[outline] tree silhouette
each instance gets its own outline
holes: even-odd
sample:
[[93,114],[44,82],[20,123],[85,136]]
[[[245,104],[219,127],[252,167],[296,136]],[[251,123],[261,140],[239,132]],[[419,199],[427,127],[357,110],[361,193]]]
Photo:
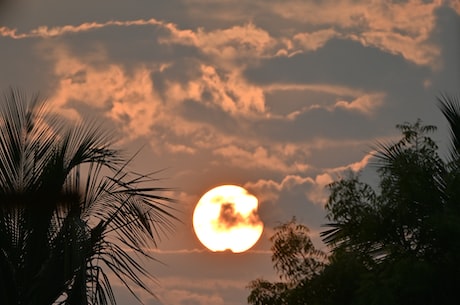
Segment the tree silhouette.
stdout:
[[460,287],[458,258],[460,260],[460,210],[458,173],[460,169],[460,154],[458,148],[460,112],[458,99],[442,96],[439,100],[439,105],[451,128],[452,143],[449,158],[445,161],[439,156],[437,144],[428,135],[437,129],[433,125],[425,125],[419,120],[412,124],[406,123],[396,126],[402,133],[401,141],[389,144],[377,143],[376,164],[380,179],[379,194],[355,176],[345,178],[331,184],[331,194],[327,207],[330,230],[323,232],[324,241],[331,246],[333,253],[345,253],[359,258],[362,266],[361,272],[353,275],[348,280],[357,282],[352,301],[359,304],[456,304],[456,287]]
[[[450,125],[451,145],[446,161],[439,155],[438,147],[429,134],[436,130],[435,126],[423,124],[421,120],[397,125],[403,136],[395,143],[376,143],[374,162],[380,181],[376,189],[361,180],[358,173],[351,173],[329,185],[330,195],[326,206],[327,228],[321,235],[330,250],[327,262],[319,271],[310,276],[308,271],[298,268],[305,276],[302,285],[287,286],[282,290],[276,290],[265,283],[264,295],[276,300],[282,295],[280,304],[399,304],[458,304],[457,290],[460,285],[460,157],[460,99],[443,95],[438,100],[440,109]],[[284,257],[279,260],[281,267],[275,265],[277,270],[289,269],[294,256],[289,250],[284,252],[277,250]],[[248,300],[250,304],[271,304],[266,298],[257,303],[251,298],[261,285],[249,285],[252,290]],[[286,303],[286,295],[292,298]]]
[[51,111],[38,95],[28,98],[17,90],[10,89],[6,94],[0,108],[0,299],[2,304],[116,304],[109,276],[115,276],[133,292],[133,285],[152,293],[145,281],[150,275],[136,257],[153,259],[145,249],[155,245],[160,234],[172,229],[172,222],[175,218],[169,204],[173,200],[160,195],[164,188],[150,186],[157,180],[150,175],[137,174],[126,169],[129,162],[120,150],[113,149],[113,134],[106,132],[95,123],[82,122],[72,125]]
[[295,217],[290,221],[280,225],[275,228],[275,233],[270,239],[272,243],[272,261],[280,279],[285,281],[272,283],[263,279],[257,279],[249,283],[248,288],[252,290],[247,300],[250,304],[257,305],[271,304],[278,305],[286,305],[305,304],[306,299],[302,292],[306,287],[311,278],[320,273],[324,266],[327,259],[326,254],[315,248],[309,236],[309,229],[304,225],[297,223]]

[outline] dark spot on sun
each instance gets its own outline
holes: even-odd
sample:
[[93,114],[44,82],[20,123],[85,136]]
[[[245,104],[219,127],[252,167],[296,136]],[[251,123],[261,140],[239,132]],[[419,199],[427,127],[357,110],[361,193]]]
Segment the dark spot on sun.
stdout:
[[250,225],[248,226],[259,224],[260,220],[256,210],[253,210],[251,214],[245,218],[245,217],[235,210],[235,207],[233,203],[223,203],[221,206],[217,224],[218,227],[228,229],[240,225]]

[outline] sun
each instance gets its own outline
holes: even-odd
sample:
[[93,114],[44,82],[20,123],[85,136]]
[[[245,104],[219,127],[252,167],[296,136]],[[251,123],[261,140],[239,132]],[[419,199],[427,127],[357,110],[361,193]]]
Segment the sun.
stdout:
[[221,251],[230,250],[235,253],[243,252],[249,249],[258,241],[263,231],[263,223],[260,219],[257,212],[258,206],[258,201],[256,197],[240,186],[232,185],[224,185],[213,188],[203,195],[198,202],[195,208],[193,216],[193,226],[196,234],[201,243],[211,251]]

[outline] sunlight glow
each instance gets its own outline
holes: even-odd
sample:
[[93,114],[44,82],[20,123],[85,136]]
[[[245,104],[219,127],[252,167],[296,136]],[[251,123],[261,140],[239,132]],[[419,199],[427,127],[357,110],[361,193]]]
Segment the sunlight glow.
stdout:
[[203,245],[212,251],[221,251],[230,250],[235,253],[243,252],[249,249],[257,242],[261,235],[263,230],[263,223],[260,219],[257,213],[258,201],[256,197],[248,193],[244,188],[233,185],[223,185],[212,189],[203,195],[196,206],[193,216],[193,224],[196,235]]

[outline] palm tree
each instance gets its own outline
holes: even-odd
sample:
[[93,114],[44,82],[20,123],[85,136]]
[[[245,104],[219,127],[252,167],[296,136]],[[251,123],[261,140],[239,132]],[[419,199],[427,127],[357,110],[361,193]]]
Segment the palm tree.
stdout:
[[121,151],[113,148],[113,134],[104,131],[95,123],[82,122],[70,126],[65,120],[52,112],[37,94],[29,98],[17,90],[10,89],[0,106],[0,303],[5,304],[117,304],[111,286],[110,276],[115,276],[133,292],[133,284],[153,294],[145,282],[151,276],[137,258],[153,259],[146,249],[155,246],[160,235],[171,230],[174,210],[169,204],[172,200],[159,194],[166,188],[150,186],[156,179],[151,176],[155,173],[145,175],[137,174],[126,169],[130,159],[126,159]]

